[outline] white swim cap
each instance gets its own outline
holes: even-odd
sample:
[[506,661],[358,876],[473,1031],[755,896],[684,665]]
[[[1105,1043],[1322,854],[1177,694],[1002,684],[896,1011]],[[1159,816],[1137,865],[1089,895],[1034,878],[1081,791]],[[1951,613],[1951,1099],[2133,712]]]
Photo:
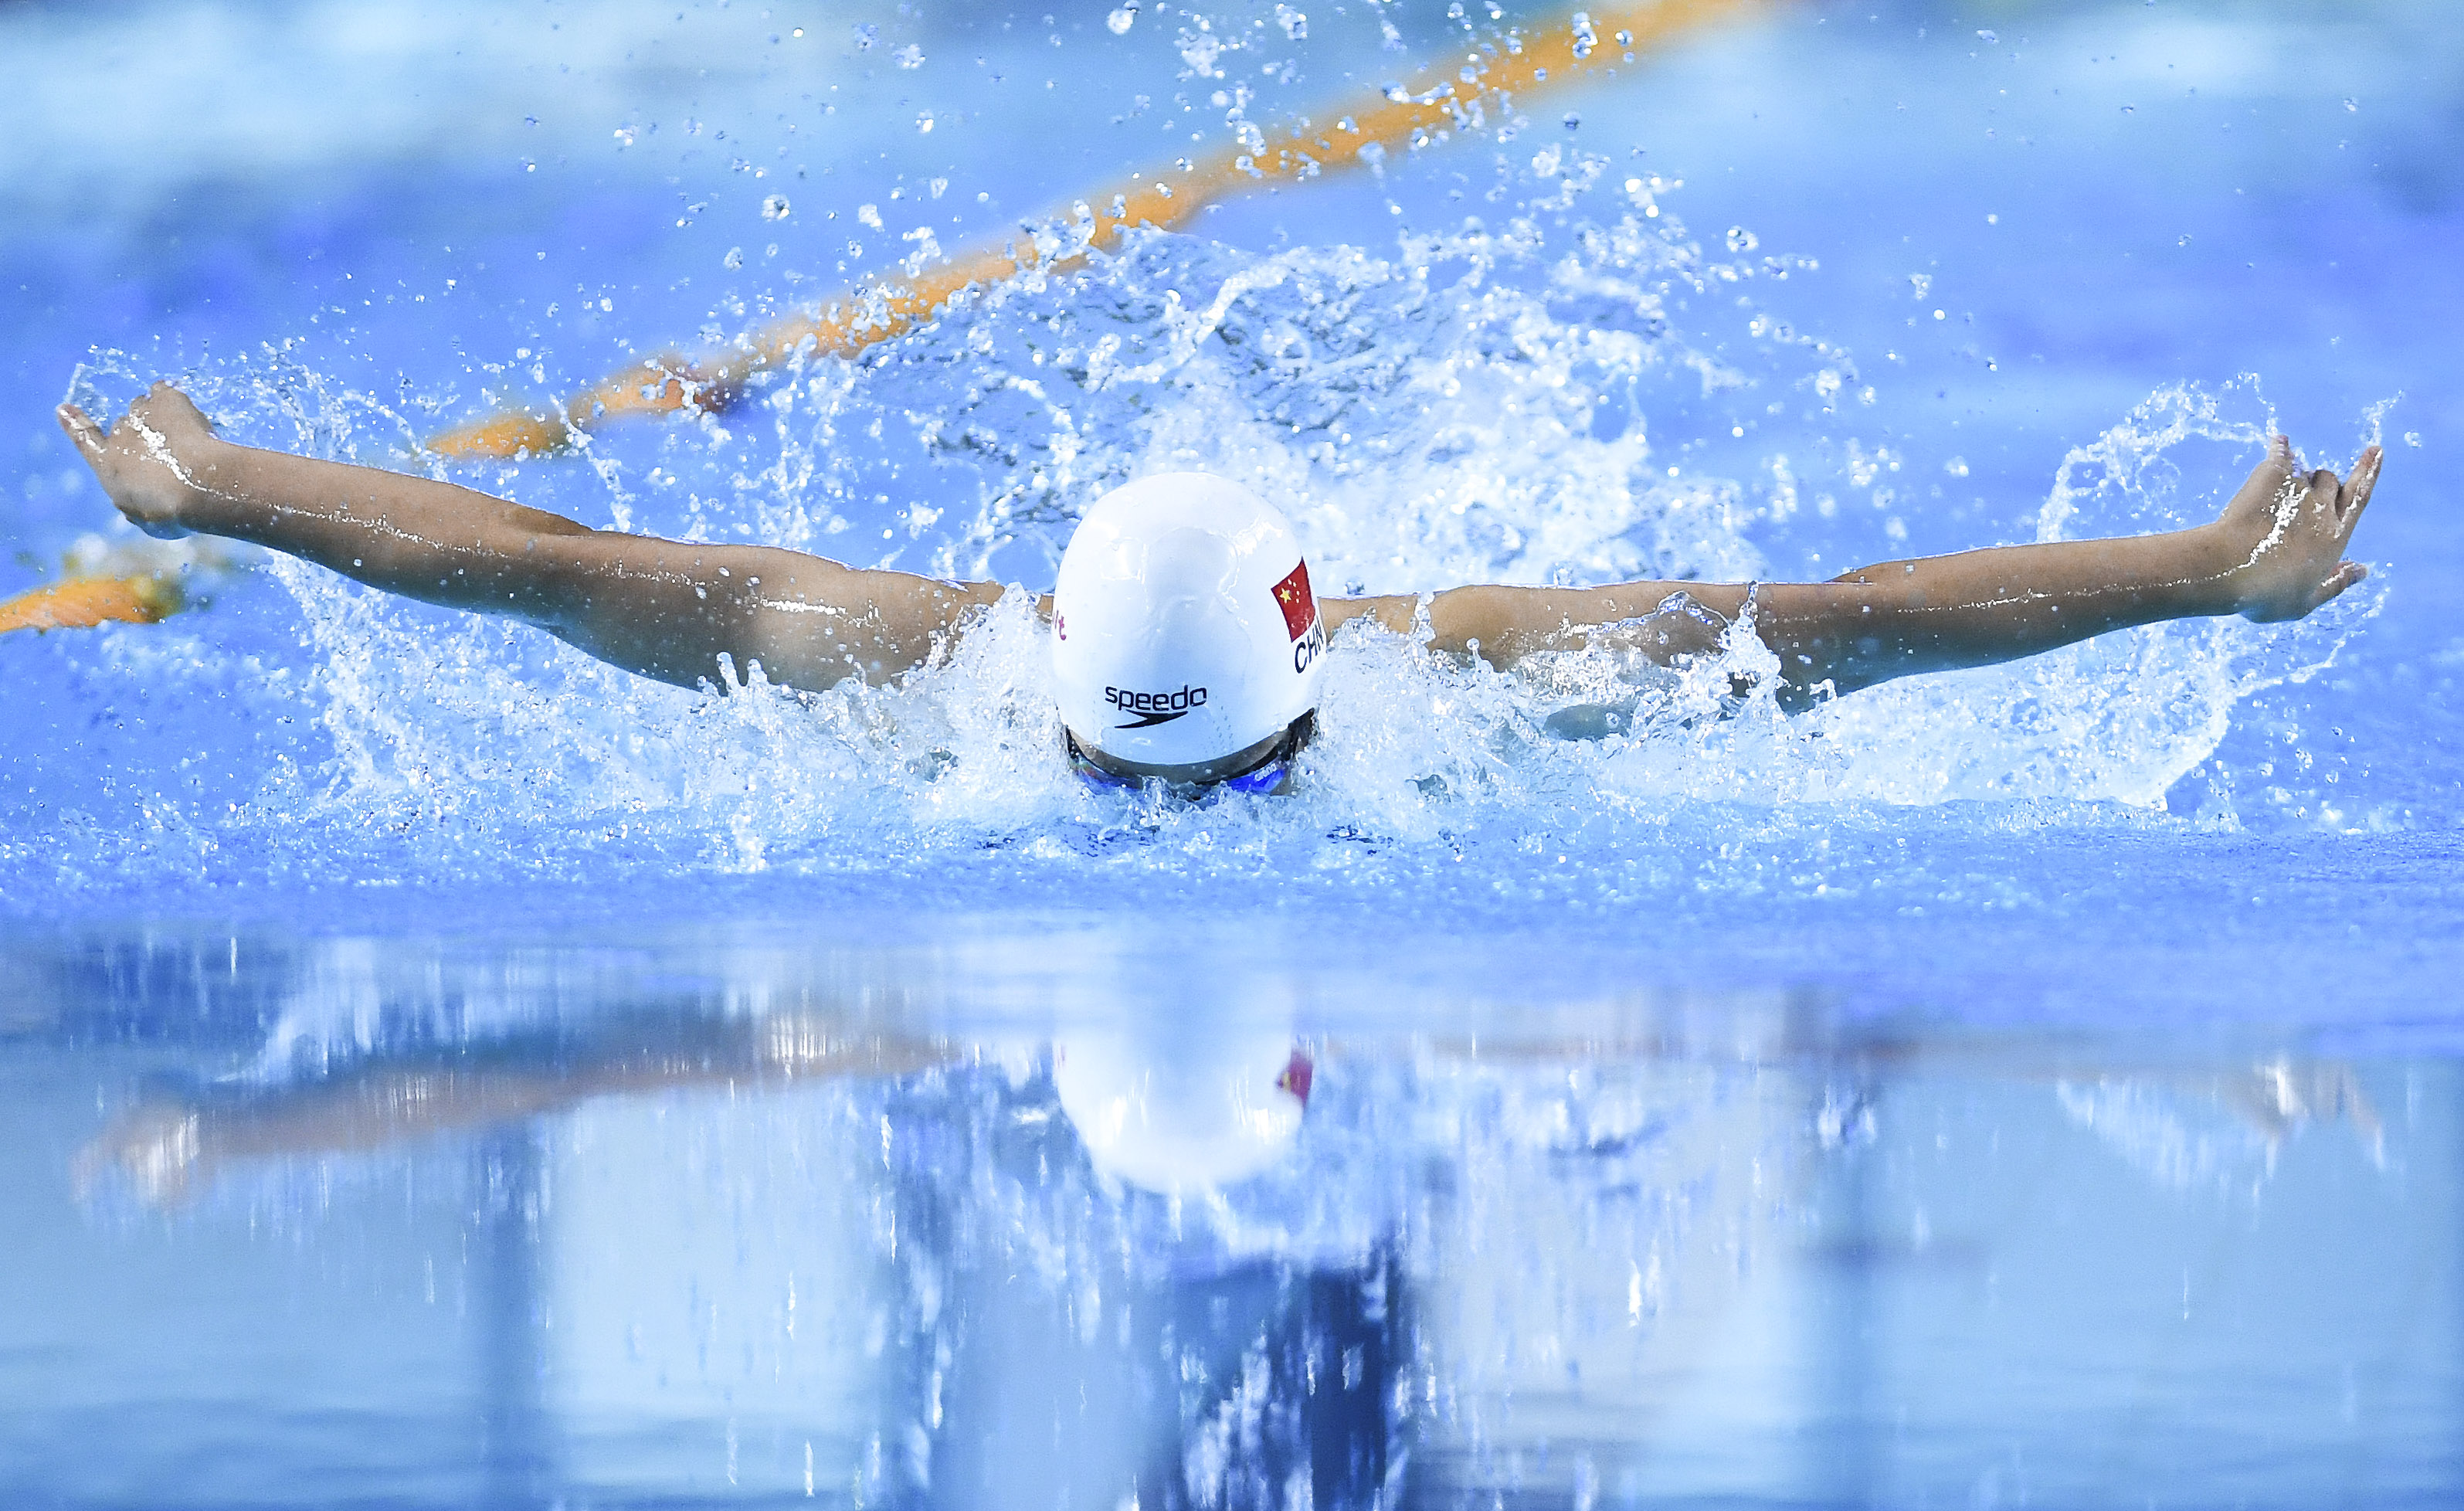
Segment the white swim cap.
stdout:
[[1235,777],[1273,758],[1297,722],[1314,709],[1318,661],[1326,637],[1296,535],[1279,512],[1243,487],[1211,475],[1183,472],[1146,477],[1106,493],[1086,513],[1061,561],[1054,595],[1053,668],[1062,719],[1084,756],[1113,776],[1204,782]]
[[1155,1027],[1078,1030],[1054,1043],[1053,1076],[1060,1102],[1100,1175],[1142,1190],[1195,1195],[1236,1184],[1277,1164],[1296,1140],[1312,1078],[1311,1062],[1295,1048],[1288,1030],[1267,1022],[1232,1027],[1212,1023],[1194,1033]]

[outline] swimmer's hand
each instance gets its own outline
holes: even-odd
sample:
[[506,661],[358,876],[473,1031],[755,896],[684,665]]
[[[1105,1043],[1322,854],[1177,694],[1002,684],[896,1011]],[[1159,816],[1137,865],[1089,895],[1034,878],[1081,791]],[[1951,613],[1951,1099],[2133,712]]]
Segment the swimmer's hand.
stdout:
[[189,521],[182,517],[207,492],[197,478],[206,453],[220,444],[209,421],[184,393],[163,381],[131,406],[119,425],[107,430],[77,405],[63,403],[56,411],[59,422],[119,511],[146,535],[168,540],[190,534]]
[[2367,577],[2366,566],[2343,558],[2343,552],[2374,489],[2384,457],[2380,447],[2366,449],[2346,479],[2322,469],[2303,476],[2298,472],[2288,438],[2278,435],[2269,452],[2211,526],[2224,566],[2222,580],[2234,612],[2259,623],[2299,620]]

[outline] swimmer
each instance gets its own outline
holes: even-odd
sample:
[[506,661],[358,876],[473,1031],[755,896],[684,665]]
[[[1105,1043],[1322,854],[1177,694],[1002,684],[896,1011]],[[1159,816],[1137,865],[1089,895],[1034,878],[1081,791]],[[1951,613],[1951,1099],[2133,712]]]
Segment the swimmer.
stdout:
[[[2347,477],[2300,470],[2282,435],[2214,521],[2181,531],[2106,539],[2001,547],[1865,566],[1825,582],[1721,584],[1639,581],[1586,588],[1467,585],[1427,595],[1318,599],[1295,535],[1274,507],[1231,481],[1184,472],[1136,480],[1090,505],[1039,609],[1050,624],[1065,755],[1092,783],[1280,792],[1314,725],[1318,664],[1329,635],[1358,619],[1408,635],[1424,609],[1431,646],[1504,668],[1537,652],[1612,646],[1673,667],[1709,652],[1742,618],[1778,660],[1779,701],[1793,710],[1904,675],[2004,663],[2132,625],[2235,613],[2260,623],[2299,620],[2367,576],[2343,554],[2377,482],[2383,453],[2369,447]],[[204,534],[256,543],[428,603],[517,618],[634,673],[691,689],[759,664],[771,683],[821,691],[852,677],[877,685],[922,666],[1006,591],[997,582],[957,583],[767,547],[679,542],[602,530],[440,481],[231,445],[177,388],[160,383],[109,430],[72,405],[58,418],[120,512],[151,536]]]

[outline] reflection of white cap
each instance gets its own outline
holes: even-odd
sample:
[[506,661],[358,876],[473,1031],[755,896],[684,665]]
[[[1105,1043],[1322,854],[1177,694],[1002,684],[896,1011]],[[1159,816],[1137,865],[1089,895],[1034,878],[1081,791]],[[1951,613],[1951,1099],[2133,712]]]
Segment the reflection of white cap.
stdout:
[[1190,1032],[1122,1030],[1078,1032],[1053,1045],[1053,1075],[1061,1104],[1101,1175],[1156,1193],[1192,1194],[1236,1184],[1275,1164],[1296,1137],[1311,1079],[1310,1062],[1294,1049],[1288,1029],[1265,1022],[1242,1029]]
[[1166,473],[1140,479],[1102,496],[1088,512],[1064,553],[1054,591],[1054,672],[1063,721],[1083,751],[1119,775],[1209,781],[1264,759],[1289,726],[1314,707],[1317,661],[1326,640],[1297,537],[1278,511],[1237,483],[1199,473]]

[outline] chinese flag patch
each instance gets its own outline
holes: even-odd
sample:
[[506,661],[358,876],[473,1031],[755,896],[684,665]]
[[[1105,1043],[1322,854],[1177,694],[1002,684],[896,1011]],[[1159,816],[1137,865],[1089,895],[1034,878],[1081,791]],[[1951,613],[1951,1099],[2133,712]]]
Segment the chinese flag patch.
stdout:
[[1309,1097],[1313,1079],[1313,1063],[1304,1051],[1296,1048],[1292,1054],[1286,1069],[1276,1083],[1278,1087],[1293,1095],[1306,1107]]
[[1306,634],[1317,618],[1317,607],[1310,585],[1306,562],[1304,558],[1287,576],[1275,585],[1273,592],[1282,612],[1289,639],[1296,642]]

